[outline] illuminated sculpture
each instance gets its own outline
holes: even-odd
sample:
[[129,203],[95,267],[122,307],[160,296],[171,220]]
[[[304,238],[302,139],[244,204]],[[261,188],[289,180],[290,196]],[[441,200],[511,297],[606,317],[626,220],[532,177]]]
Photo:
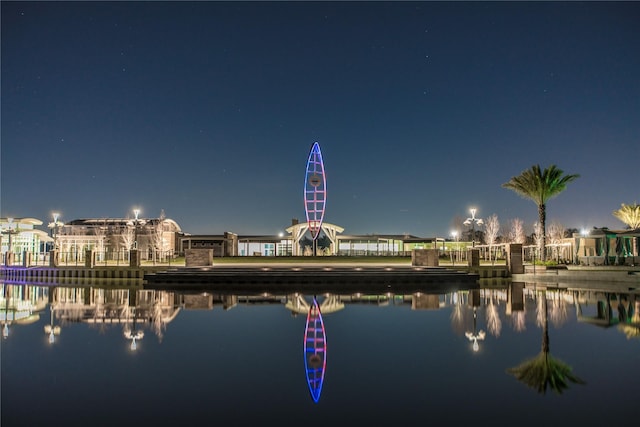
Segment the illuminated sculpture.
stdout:
[[304,346],[305,366],[307,382],[314,402],[318,403],[320,396],[323,384],[326,365],[326,338],[323,319],[315,296],[308,312],[304,337]]
[[321,229],[324,216],[326,201],[326,181],[322,156],[319,144],[316,141],[311,148],[306,166],[304,196],[305,210],[308,227],[312,237],[313,243],[313,255],[316,255],[316,241]]

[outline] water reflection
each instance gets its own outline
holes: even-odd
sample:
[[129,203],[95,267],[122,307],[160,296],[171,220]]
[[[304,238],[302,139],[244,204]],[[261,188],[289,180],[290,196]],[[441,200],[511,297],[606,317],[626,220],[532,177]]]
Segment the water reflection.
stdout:
[[45,309],[47,301],[46,298],[47,290],[43,288],[32,286],[18,286],[2,285],[2,294],[0,298],[0,323],[2,326],[2,336],[4,340],[10,337],[10,330],[14,325],[27,325],[38,321],[40,317],[39,312]]
[[318,402],[321,394],[326,370],[327,352],[327,345],[325,329],[320,307],[315,295],[308,311],[304,335],[304,341],[303,350],[305,365],[306,379],[314,402]]
[[[541,394],[550,389],[560,393],[571,383],[585,384],[582,371],[578,377],[570,366],[550,353],[549,324],[561,329],[569,320],[602,328],[616,327],[628,339],[640,338],[640,299],[637,291],[613,288],[601,289],[573,287],[553,288],[531,283],[511,283],[503,286],[484,287],[439,294],[417,293],[406,295],[354,293],[345,295],[330,293],[312,297],[301,292],[278,292],[255,295],[236,294],[231,290],[220,292],[181,292],[178,285],[175,290],[157,290],[134,287],[121,288],[3,285],[0,301],[0,318],[3,340],[11,340],[13,330],[40,321],[39,334],[41,340],[43,330],[49,344],[59,346],[67,328],[86,323],[99,336],[117,327],[126,352],[137,352],[152,338],[161,344],[166,334],[173,333],[171,325],[183,311],[208,311],[220,306],[227,311],[239,306],[269,305],[280,306],[294,315],[306,315],[307,320],[304,339],[305,371],[313,400],[318,403],[326,375],[326,361],[325,316],[341,313],[357,305],[365,304],[373,307],[404,306],[414,312],[450,310],[448,318],[453,335],[460,336],[472,355],[500,340],[507,329],[516,334],[523,334],[529,326],[541,328],[542,344],[538,355],[518,365],[516,361],[501,368]],[[348,351],[357,352],[355,346]]]
[[[550,298],[546,290],[537,292],[538,301],[536,318],[538,325],[542,327],[542,343],[540,353],[535,357],[528,360],[513,368],[509,368],[507,372],[513,375],[520,381],[541,393],[546,393],[548,387],[559,394],[568,388],[569,382],[579,384],[585,384],[584,380],[572,373],[572,368],[567,364],[551,355],[549,341],[549,317],[557,326],[562,324],[566,319],[566,305],[559,292],[550,292]],[[552,317],[548,313],[549,298],[552,305]]]

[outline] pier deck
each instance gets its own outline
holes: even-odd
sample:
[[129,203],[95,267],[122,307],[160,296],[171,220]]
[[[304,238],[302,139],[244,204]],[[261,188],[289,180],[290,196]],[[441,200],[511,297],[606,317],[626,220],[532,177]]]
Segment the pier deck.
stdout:
[[226,288],[236,291],[244,291],[257,293],[264,292],[287,291],[347,293],[362,291],[390,292],[394,293],[407,292],[438,292],[463,288],[467,289],[478,287],[478,275],[441,267],[412,267],[396,266],[392,267],[372,266],[323,266],[309,265],[279,266],[242,266],[226,267],[178,268],[154,273],[146,274],[144,280],[144,287],[150,289],[214,290],[222,293]]

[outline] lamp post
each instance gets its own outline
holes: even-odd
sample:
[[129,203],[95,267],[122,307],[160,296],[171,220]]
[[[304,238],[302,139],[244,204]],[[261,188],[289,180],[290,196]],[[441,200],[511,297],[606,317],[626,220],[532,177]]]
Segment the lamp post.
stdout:
[[2,245],[3,235],[5,232],[5,230],[3,226],[2,228],[2,224],[0,220],[0,252],[3,256],[4,254],[4,252],[2,250]]
[[134,227],[134,249],[138,250],[138,228],[140,209],[135,209],[133,210],[135,218]]
[[53,214],[53,219],[54,219],[53,223],[54,245],[54,250],[57,249],[57,225],[59,217],[59,213],[55,212]]
[[13,233],[12,226],[14,218],[7,218],[8,224],[8,231],[7,231],[9,236],[8,245],[8,252],[13,252],[12,243],[12,235]]
[[18,228],[13,228],[13,222],[15,218],[11,217],[6,219],[8,223],[6,232],[9,236],[8,241],[8,246],[6,255],[5,260],[5,265],[11,265],[14,263],[13,244],[12,235],[19,233]]
[[454,255],[452,258],[453,265],[455,266],[455,262],[458,254],[458,232],[455,230],[451,232],[451,234],[455,241],[456,242],[455,247]]
[[471,217],[467,218],[464,222],[463,224],[468,226],[469,225],[473,226],[472,227],[472,247],[475,247],[475,225],[478,224],[479,226],[483,224],[483,220],[480,218],[476,218],[475,215],[477,211],[476,207],[470,209],[471,215]]
[[58,227],[65,225],[59,220],[60,216],[60,212],[53,212],[52,214],[53,218],[53,222],[49,223],[48,227],[52,229],[53,241],[53,245],[52,252],[50,255],[50,261],[52,266],[57,266],[58,262]]
[[58,249],[58,244],[57,240],[58,232],[57,230],[59,226],[63,225],[63,223],[59,221],[60,213],[56,212],[55,212],[51,215],[53,215],[53,223],[49,226],[53,228],[54,247],[54,251]]

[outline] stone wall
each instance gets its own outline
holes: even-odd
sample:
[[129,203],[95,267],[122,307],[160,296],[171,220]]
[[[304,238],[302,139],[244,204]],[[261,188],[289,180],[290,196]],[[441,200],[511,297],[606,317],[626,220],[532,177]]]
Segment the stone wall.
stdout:
[[524,274],[523,253],[522,244],[512,244],[507,244],[507,259],[506,261],[508,270],[510,274]]
[[480,264],[480,253],[478,249],[470,249],[469,248],[467,258],[468,256],[468,266],[471,267],[478,267]]
[[213,249],[185,249],[185,267],[207,267],[213,265]]
[[426,266],[435,267],[439,266],[439,260],[438,255],[439,253],[437,249],[414,249],[412,252],[412,266]]

